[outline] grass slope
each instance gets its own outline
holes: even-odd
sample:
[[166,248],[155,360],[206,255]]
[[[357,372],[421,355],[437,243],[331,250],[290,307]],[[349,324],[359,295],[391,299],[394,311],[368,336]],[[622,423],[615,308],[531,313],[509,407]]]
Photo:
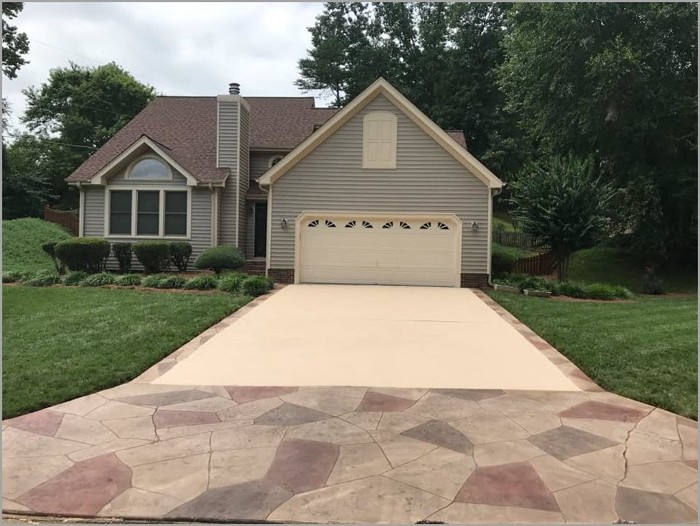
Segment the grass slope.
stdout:
[[602,303],[570,302],[521,296],[492,291],[490,296],[569,358],[602,387],[613,392],[697,419],[697,315],[697,297],[639,297],[630,303]]
[[[573,281],[608,283],[625,286],[634,292],[641,292],[644,272],[643,261],[636,257],[617,248],[600,246],[579,251],[574,254],[570,262],[568,280]],[[697,293],[697,271],[693,269],[675,269],[670,268],[661,270],[659,274],[663,282],[663,288],[665,292],[686,292]]]
[[3,250],[3,271],[36,271],[55,268],[49,256],[44,253],[41,247],[42,243],[53,240],[59,241],[73,236],[58,225],[34,218],[24,218],[12,220],[3,220],[2,224]]
[[251,298],[228,295],[175,294],[111,289],[5,287],[3,291],[3,418],[16,416],[123,383],[132,379],[210,326],[248,302]]

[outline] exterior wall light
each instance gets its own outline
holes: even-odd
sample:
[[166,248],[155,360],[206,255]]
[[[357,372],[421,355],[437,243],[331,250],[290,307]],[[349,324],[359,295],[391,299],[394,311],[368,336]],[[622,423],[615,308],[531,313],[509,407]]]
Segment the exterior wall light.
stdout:
[[286,231],[288,223],[285,217],[281,221],[281,228]]
[[473,231],[478,231],[479,227],[479,225],[477,221],[473,221],[471,225],[472,232]]

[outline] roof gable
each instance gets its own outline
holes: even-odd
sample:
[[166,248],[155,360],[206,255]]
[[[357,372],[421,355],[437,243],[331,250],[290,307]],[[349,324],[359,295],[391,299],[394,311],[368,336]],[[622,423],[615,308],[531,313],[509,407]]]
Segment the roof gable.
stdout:
[[500,188],[504,185],[501,180],[491,172],[452,137],[440,128],[383,78],[379,78],[352,101],[333,116],[315,133],[307,138],[282,160],[262,176],[259,181],[261,185],[268,186],[272,184],[339,129],[370,102],[380,95],[383,95],[466,168],[471,172],[489,188]]

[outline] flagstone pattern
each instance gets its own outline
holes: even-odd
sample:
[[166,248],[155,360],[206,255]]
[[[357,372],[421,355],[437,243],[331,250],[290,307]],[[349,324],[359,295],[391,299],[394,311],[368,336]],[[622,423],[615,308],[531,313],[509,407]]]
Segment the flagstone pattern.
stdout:
[[[421,520],[452,522],[609,522],[617,521],[680,523],[697,521],[697,430],[694,422],[653,407],[599,391],[559,392],[439,390],[392,389],[287,387],[181,387],[131,383],[89,397],[3,422],[3,492],[5,513],[141,519],[181,519],[368,522],[415,522]],[[355,406],[339,416],[334,398],[342,400],[341,406]]]
[[240,311],[216,325],[130,383],[3,422],[3,510],[4,514],[161,520],[274,521],[356,523],[444,522],[449,523],[609,523],[620,521],[643,523],[697,523],[697,423],[657,408],[603,391],[562,355],[481,292],[475,292],[526,337],[582,389],[576,392],[360,387],[230,386],[183,386],[155,385],[150,382],[244,313]]

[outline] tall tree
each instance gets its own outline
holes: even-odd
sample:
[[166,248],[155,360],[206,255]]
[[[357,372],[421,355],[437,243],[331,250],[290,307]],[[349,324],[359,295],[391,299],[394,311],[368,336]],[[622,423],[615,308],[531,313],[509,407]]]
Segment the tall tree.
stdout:
[[115,63],[111,63],[94,68],[84,67],[71,63],[70,66],[51,70],[48,81],[39,88],[31,87],[23,91],[27,98],[27,109],[22,120],[28,127],[45,145],[50,158],[52,189],[61,199],[62,205],[75,205],[75,197],[69,192],[64,179],[74,170],[93,152],[101,146],[154,98],[155,92],[153,87],[143,84]]
[[510,24],[512,31],[505,40],[506,60],[499,72],[510,110],[518,115],[520,124],[541,154],[574,152],[579,155],[594,154],[603,175],[623,188],[617,221],[622,231],[633,232],[632,245],[646,253],[652,252],[682,259],[691,258],[696,247],[697,223],[697,3],[572,3],[568,4],[518,4],[511,12]]
[[37,217],[41,215],[44,204],[56,196],[52,195],[50,175],[50,155],[45,142],[29,134],[24,134],[7,146],[3,142],[2,149],[2,219],[11,219],[30,216]]
[[23,57],[29,52],[29,40],[25,32],[18,32],[17,26],[10,25],[10,21],[15,18],[23,9],[23,2],[2,2],[2,70],[4,75],[10,79],[16,78],[18,69],[29,62]]

